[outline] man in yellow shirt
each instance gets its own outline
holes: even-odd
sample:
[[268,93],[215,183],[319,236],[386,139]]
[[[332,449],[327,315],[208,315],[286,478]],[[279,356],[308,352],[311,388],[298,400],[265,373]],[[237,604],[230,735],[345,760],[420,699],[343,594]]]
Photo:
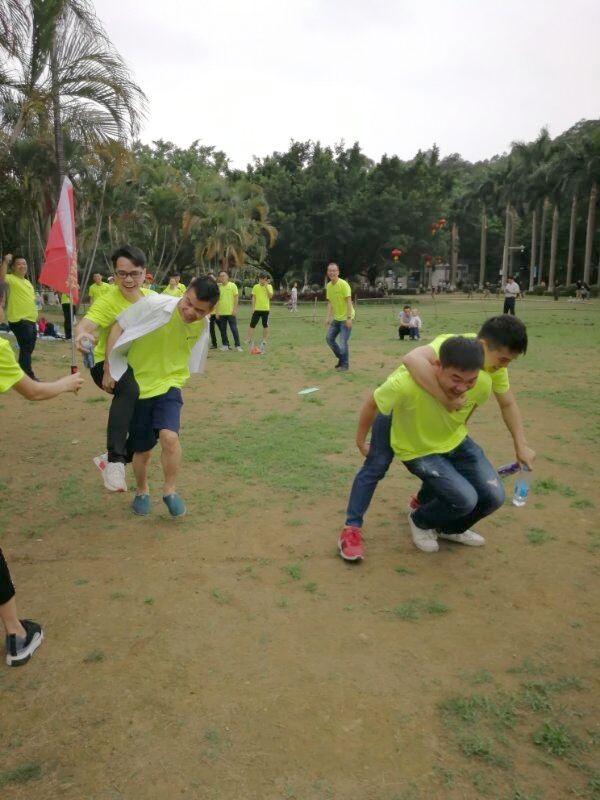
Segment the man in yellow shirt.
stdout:
[[[39,624],[30,620],[19,619],[16,603],[14,587],[6,561],[0,547],[0,616],[6,635],[6,661],[9,666],[20,666],[27,662],[43,641],[43,631]],[[0,338],[0,394],[13,389],[19,394],[29,400],[38,401],[51,399],[65,392],[77,392],[85,382],[80,374],[69,375],[52,382],[37,382],[26,375],[16,361],[11,346],[6,339]],[[0,281],[0,313],[5,295],[5,284]],[[4,416],[3,422],[7,424]]]
[[111,289],[110,284],[104,282],[102,274],[98,272],[95,272],[92,277],[93,282],[89,287],[88,292],[91,305],[103,295],[107,291]]
[[[32,379],[37,380],[32,368],[31,358],[37,341],[37,330],[36,325],[38,314],[35,302],[35,294],[33,286],[26,277],[28,267],[26,259],[20,256],[13,258],[12,254],[7,254],[0,265],[0,281],[5,281],[8,289],[8,295],[6,303],[6,318],[10,329],[14,334],[19,347],[19,364],[24,373]],[[7,274],[7,271],[12,262],[12,272]]]
[[355,312],[352,302],[350,285],[344,280],[339,277],[339,268],[337,264],[331,262],[326,269],[329,282],[326,287],[326,296],[328,303],[327,309],[326,324],[328,328],[326,339],[327,343],[338,360],[335,369],[346,372],[349,368],[349,349],[348,342],[351,335]]
[[[181,448],[179,437],[181,408],[183,404],[181,389],[190,377],[189,359],[205,327],[204,317],[210,314],[219,297],[219,291],[215,282],[206,278],[195,278],[183,297],[179,300],[168,321],[133,339],[127,351],[127,361],[134,373],[140,392],[131,423],[128,447],[133,456],[132,462],[136,481],[136,495],[132,504],[133,513],[146,516],[150,511],[150,499],[148,483],[148,468],[153,448],[160,441],[162,466],[164,475],[163,500],[172,516],[177,517],[186,514],[185,503],[176,492],[176,479],[181,460]],[[107,344],[107,357],[125,329],[135,324],[133,320],[134,313],[146,309],[141,305],[123,313],[111,331]],[[141,302],[151,310],[150,298]]]
[[[94,364],[90,371],[91,376],[98,387],[103,389],[108,370],[108,364],[105,359],[106,344],[110,330],[120,313],[152,291],[142,287],[146,275],[145,254],[136,246],[126,245],[114,251],[111,256],[116,281],[90,308],[76,328],[76,347],[83,353],[88,351],[90,343],[94,344]],[[107,431],[107,453],[94,458],[94,462],[101,471],[105,487],[110,491],[126,492],[125,467],[128,459],[127,442],[128,431],[139,389],[132,371],[128,370],[110,392],[113,396],[109,412]]]
[[228,324],[233,336],[235,349],[239,352],[243,351],[241,346],[237,324],[237,311],[239,300],[239,295],[237,285],[233,282],[229,280],[229,274],[224,270],[218,273],[218,280],[220,297],[216,310],[216,318],[220,329],[222,341],[221,351],[227,351],[230,349],[227,331]]
[[252,293],[252,315],[249,327],[248,336],[248,342],[251,350],[254,346],[254,331],[260,319],[262,323],[263,333],[260,348],[263,353],[265,352],[269,329],[270,301],[273,295],[273,289],[269,282],[269,277],[265,272],[259,274],[259,282],[253,286]]
[[[412,500],[409,522],[413,543],[424,552],[437,552],[439,537],[472,546],[484,545],[484,538],[470,529],[477,521],[493,512],[503,502],[503,491],[496,472],[479,447],[467,435],[466,423],[472,412],[494,392],[506,425],[513,437],[517,459],[530,469],[536,454],[526,443],[519,411],[509,386],[507,365],[527,349],[527,333],[523,323],[513,317],[502,316],[488,320],[477,335],[441,336],[429,345],[412,351],[412,364],[398,368],[362,407],[356,442],[366,459],[353,484],[344,527],[338,541],[341,556],[347,560],[361,560],[364,556],[361,531],[364,517],[378,483],[384,477],[395,454],[423,482],[418,497]],[[372,426],[371,445],[365,444],[367,433]]]
[[170,296],[178,297],[182,297],[185,293],[186,289],[185,285],[180,282],[180,274],[173,274],[169,279],[168,286],[164,289],[163,294]]

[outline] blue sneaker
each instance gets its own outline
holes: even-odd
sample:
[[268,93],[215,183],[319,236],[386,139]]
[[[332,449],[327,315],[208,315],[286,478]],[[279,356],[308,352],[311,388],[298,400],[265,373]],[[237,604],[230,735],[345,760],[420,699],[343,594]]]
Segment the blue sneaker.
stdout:
[[132,503],[132,509],[135,514],[140,515],[148,515],[150,512],[150,496],[147,494],[136,494]]
[[167,507],[172,517],[179,517],[185,515],[187,510],[183,499],[175,493],[163,496],[163,500]]

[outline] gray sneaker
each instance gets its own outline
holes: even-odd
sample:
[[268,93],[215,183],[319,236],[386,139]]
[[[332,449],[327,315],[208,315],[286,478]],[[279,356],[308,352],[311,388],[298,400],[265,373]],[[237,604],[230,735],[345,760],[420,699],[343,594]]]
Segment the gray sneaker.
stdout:
[[424,552],[429,553],[437,552],[440,549],[437,541],[437,535],[435,531],[431,529],[421,529],[415,524],[412,518],[412,514],[408,514],[408,520],[413,542],[417,548]]
[[26,663],[37,649],[42,643],[44,638],[42,629],[40,625],[30,620],[20,620],[26,632],[25,638],[12,634],[6,636],[6,662],[8,666],[20,666]]
[[220,348],[221,351],[229,351],[229,349],[230,349],[228,345],[222,345]]
[[484,537],[472,530],[468,530],[458,534],[450,534],[438,532],[438,537],[449,541],[453,541],[468,546],[485,546],[485,541]]

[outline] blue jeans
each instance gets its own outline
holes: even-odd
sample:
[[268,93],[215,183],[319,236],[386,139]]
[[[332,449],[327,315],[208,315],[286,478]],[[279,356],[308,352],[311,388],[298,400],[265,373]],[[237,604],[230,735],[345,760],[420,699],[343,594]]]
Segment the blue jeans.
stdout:
[[[462,533],[501,506],[504,501],[504,490],[499,477],[480,447],[467,436],[456,449],[444,454],[436,454],[403,462],[407,469],[423,481],[418,495],[419,509],[411,514],[415,524],[422,529],[432,529],[451,534]],[[369,453],[361,469],[355,477],[348,506],[346,524],[362,528],[363,519],[378,483],[385,475],[394,456],[390,443],[391,417],[378,415],[373,426]]]
[[[339,361],[340,366],[348,368],[349,364],[349,354],[348,341],[352,332],[352,328],[346,327],[346,320],[333,320],[330,324],[326,336],[327,343]],[[339,345],[336,340],[340,336]]]

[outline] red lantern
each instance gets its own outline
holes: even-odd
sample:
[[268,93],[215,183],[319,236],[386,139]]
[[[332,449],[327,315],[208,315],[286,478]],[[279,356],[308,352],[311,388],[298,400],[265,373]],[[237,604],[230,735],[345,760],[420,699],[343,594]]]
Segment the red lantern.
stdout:
[[438,224],[440,228],[446,224],[446,220],[445,218],[441,218],[438,220]]
[[392,257],[394,261],[398,261],[402,254],[401,250],[397,248],[394,248],[391,252]]

